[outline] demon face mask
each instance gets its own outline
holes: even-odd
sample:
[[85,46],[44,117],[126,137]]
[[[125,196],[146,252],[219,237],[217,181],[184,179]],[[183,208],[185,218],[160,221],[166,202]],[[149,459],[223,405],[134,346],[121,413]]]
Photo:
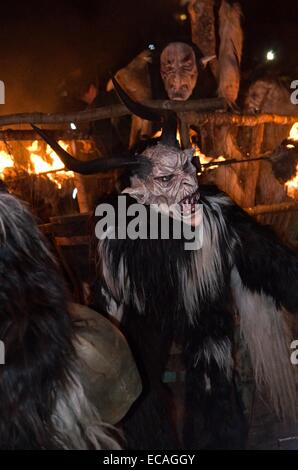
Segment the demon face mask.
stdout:
[[56,143],[48,134],[34,126],[34,128],[53,149],[59,156],[67,168],[72,171],[83,174],[91,174],[126,166],[132,167],[133,173],[131,180],[131,185],[122,192],[128,194],[142,204],[148,205],[153,204],[166,207],[178,206],[185,216],[195,212],[194,208],[199,201],[198,185],[195,167],[192,163],[193,149],[182,150],[176,140],[177,122],[177,117],[175,113],[167,111],[162,115],[153,109],[135,102],[122,90],[118,83],[114,80],[114,85],[120,97],[124,103],[135,115],[148,120],[163,120],[163,129],[161,139],[157,144],[150,144],[143,151],[132,156],[112,158],[102,158],[90,161],[80,161],[71,156]]
[[131,186],[123,191],[136,199],[139,203],[148,205],[153,204],[171,206],[177,204],[184,205],[184,210],[186,210],[186,205],[197,203],[198,195],[197,191],[198,185],[196,175],[196,169],[191,162],[193,157],[193,149],[188,149],[184,151],[174,147],[169,147],[159,143],[157,145],[148,147],[142,154],[142,157],[148,159],[151,165],[151,169],[149,173],[144,175],[139,175],[138,173],[131,178]]
[[191,46],[182,42],[173,42],[164,48],[160,57],[160,72],[168,97],[172,100],[179,100],[183,101],[189,99],[192,94],[197,82],[198,76],[198,70],[195,52]]

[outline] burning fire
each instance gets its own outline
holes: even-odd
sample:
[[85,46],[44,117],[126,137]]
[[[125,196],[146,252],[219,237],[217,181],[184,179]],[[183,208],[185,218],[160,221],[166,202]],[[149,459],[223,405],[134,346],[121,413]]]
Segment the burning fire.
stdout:
[[199,158],[201,164],[205,164],[210,163],[214,161],[214,164],[209,166],[208,169],[209,170],[215,169],[219,166],[215,164],[218,162],[223,161],[226,159],[222,156],[217,157],[214,159],[213,157],[209,157],[202,153],[197,145],[193,145],[194,149],[195,149],[194,156],[200,157]]
[[14,162],[11,155],[6,152],[7,151],[1,150],[0,153],[0,174],[2,178],[4,175],[3,173],[5,168],[10,168],[14,166]]
[[296,141],[298,141],[298,122],[294,123],[290,131],[289,138],[290,139]]
[[[45,153],[41,149],[39,141],[35,140],[28,146],[26,148],[30,153],[29,159],[23,167],[24,170],[28,172],[28,174],[46,174],[47,177],[56,184],[59,189],[61,189],[63,180],[67,178],[73,177],[73,172],[64,170],[64,165],[55,152],[47,145]],[[13,155],[6,150],[1,149],[0,152],[0,177],[5,179],[5,169],[14,167],[15,165]],[[69,150],[69,144],[59,140],[59,143],[64,150]]]
[[[298,198],[298,165],[297,163],[296,170],[296,175],[290,180],[285,183],[285,184],[287,191],[288,196],[289,196],[296,199]],[[294,141],[298,141],[298,122],[294,123],[290,131],[289,138],[290,139]]]
[[[220,156],[215,158],[206,156],[204,153],[203,154],[197,144],[193,142],[193,137],[197,134],[191,128],[190,130],[190,138],[192,145],[194,149],[194,156],[199,157],[200,163],[203,164],[209,163],[214,161],[214,165],[208,167],[208,170],[216,169],[218,166],[215,164],[218,162],[223,161],[226,159],[222,156]],[[179,143],[180,145],[181,143],[181,138],[179,130],[177,130],[177,132],[176,137]],[[161,135],[161,129],[154,134],[153,138],[159,138]],[[200,174],[202,173],[197,173]]]
[[193,155],[199,157],[200,162],[201,164],[205,164],[210,163],[214,161],[214,165],[208,167],[208,170],[216,169],[217,167],[216,162],[224,161],[226,159],[222,156],[216,157],[209,157],[204,154],[200,149],[198,145],[194,142],[194,138],[196,134],[191,128],[190,131],[190,139],[192,143],[192,145],[195,151]]
[[[52,163],[48,163],[40,154],[39,142],[36,139],[31,145],[26,148],[30,153],[30,161],[33,167],[33,171],[29,169],[28,172],[38,174],[46,173],[49,179],[55,183],[60,189],[62,180],[66,178],[73,177],[73,172],[64,170],[64,165],[58,155],[53,151],[49,145],[47,145],[46,150],[46,159]],[[67,151],[70,145],[62,141],[59,141],[60,146]]]

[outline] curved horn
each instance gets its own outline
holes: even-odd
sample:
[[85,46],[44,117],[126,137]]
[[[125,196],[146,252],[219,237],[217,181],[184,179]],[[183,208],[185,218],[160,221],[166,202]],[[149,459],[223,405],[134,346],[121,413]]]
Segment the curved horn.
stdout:
[[164,115],[163,125],[161,139],[161,143],[168,146],[180,148],[180,146],[176,136],[177,134],[178,123],[177,122],[177,116],[175,112],[171,111],[166,111]]
[[41,129],[33,124],[31,124],[32,127],[53,150],[55,151],[62,161],[67,169],[76,173],[87,175],[108,171],[126,166],[137,166],[141,163],[135,160],[130,157],[125,158],[121,157],[101,158],[88,161],[82,161],[77,159],[72,156],[61,147],[54,139]]
[[158,121],[162,120],[163,124],[162,125],[163,131],[162,129],[161,142],[166,145],[180,148],[179,143],[176,138],[177,128],[177,116],[175,112],[170,110],[163,110],[161,111],[154,108],[149,107],[135,101],[127,94],[114,77],[112,77],[112,81],[115,89],[120,99],[123,103],[132,113],[141,118],[146,120],[153,121]]
[[133,100],[124,90],[114,76],[112,77],[112,81],[115,89],[120,99],[123,103],[132,113],[141,118],[150,121],[160,121],[163,115],[155,109],[145,105],[139,103]]

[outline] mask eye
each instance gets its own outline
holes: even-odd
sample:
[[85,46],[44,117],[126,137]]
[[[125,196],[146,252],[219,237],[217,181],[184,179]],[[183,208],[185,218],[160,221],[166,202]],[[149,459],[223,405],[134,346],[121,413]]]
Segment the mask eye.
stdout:
[[187,160],[183,166],[183,171],[186,171],[187,170],[189,165],[189,161]]
[[162,182],[168,182],[172,179],[174,175],[167,175],[163,176],[155,178],[156,179]]

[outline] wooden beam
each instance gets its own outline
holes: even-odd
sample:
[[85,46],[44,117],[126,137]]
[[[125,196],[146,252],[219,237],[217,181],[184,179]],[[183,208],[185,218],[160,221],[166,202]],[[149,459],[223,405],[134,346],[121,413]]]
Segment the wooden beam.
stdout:
[[[150,100],[143,103],[156,109],[165,110],[172,110],[178,113],[184,113],[183,117],[188,125],[195,125],[200,126],[208,122],[220,126],[224,125],[245,126],[254,126],[267,123],[272,123],[280,125],[291,125],[298,121],[298,111],[296,115],[262,114],[257,115],[243,114],[236,114],[224,112],[214,112],[220,110],[226,110],[225,100],[219,98],[209,99],[180,101],[162,100]],[[75,113],[20,113],[0,116],[0,126],[17,125],[24,124],[29,125],[30,123],[39,124],[63,124],[73,122],[88,122],[119,117],[131,114],[124,105],[114,105],[87,110]],[[69,131],[65,130],[65,132],[74,133],[78,131]]]
[[[0,140],[9,141],[27,141],[42,140],[41,136],[32,130],[23,130],[7,129],[5,130],[0,130]],[[92,133],[92,136],[89,131],[57,130],[49,129],[45,131],[53,138],[57,141],[60,140],[70,141],[71,140],[88,140],[97,133]]]
[[272,123],[280,125],[292,125],[298,121],[298,113],[296,116],[292,115],[290,116],[274,114],[262,114],[256,115],[224,113],[219,112],[207,113],[203,113],[189,112],[184,115],[186,121],[189,125],[198,126],[198,127],[205,123],[210,123],[218,126],[231,125],[236,126],[253,127],[259,125],[268,123]]
[[[219,126],[228,125],[253,127],[261,124],[272,123],[280,125],[291,125],[298,121],[298,114],[289,116],[288,115],[268,114],[251,115],[247,114],[236,114],[224,112],[218,112],[219,109],[224,109],[225,103],[224,99],[208,99],[204,100],[189,100],[184,102],[180,101],[161,100],[151,100],[144,103],[161,110],[173,110],[179,113],[183,113],[183,118],[187,125],[201,126],[207,123]],[[63,124],[73,122],[88,122],[118,117],[131,114],[124,105],[113,105],[74,113],[21,113],[17,114],[0,116],[0,126],[16,125],[33,123],[38,124]],[[67,131],[70,135],[71,131]]]
[[[28,124],[32,123],[37,124],[57,124],[75,122],[89,122],[104,119],[109,119],[131,114],[129,110],[122,104],[116,104],[114,105],[91,109],[74,113],[22,113],[0,116],[0,126],[19,124]],[[209,111],[221,109],[226,109],[226,102],[221,98],[212,98],[214,99],[191,100],[185,101],[157,100],[150,100],[143,103],[157,109],[164,110],[173,110],[179,112],[190,111],[196,111],[200,112],[205,111]]]

